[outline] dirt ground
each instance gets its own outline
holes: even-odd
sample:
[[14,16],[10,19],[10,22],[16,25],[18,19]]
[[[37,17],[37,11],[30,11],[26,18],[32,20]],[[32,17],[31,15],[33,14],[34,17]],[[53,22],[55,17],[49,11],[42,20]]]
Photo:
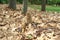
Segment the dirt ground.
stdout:
[[[22,13],[21,15],[22,11],[22,5],[17,5],[17,10],[14,10],[14,11],[10,9],[8,9],[8,5],[4,4],[0,4],[0,40],[60,40],[60,13],[54,12],[41,12],[37,10],[34,10],[30,8],[28,8],[28,12],[26,12],[32,15],[29,17],[29,19],[27,19],[28,17],[23,15]],[[28,22],[30,19],[30,17],[31,19],[30,23]]]

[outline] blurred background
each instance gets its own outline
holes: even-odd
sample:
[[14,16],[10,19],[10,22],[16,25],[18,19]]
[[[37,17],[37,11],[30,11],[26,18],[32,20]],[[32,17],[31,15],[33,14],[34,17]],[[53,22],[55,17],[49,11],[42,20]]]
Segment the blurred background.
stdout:
[[[49,11],[53,11],[60,12],[60,0],[46,0],[46,10]],[[28,3],[29,7],[33,8],[34,9],[41,10],[41,3],[45,3],[41,0],[28,0]],[[0,4],[8,4],[10,2],[7,0],[0,0]],[[16,0],[16,3],[19,4],[23,4],[23,0]]]

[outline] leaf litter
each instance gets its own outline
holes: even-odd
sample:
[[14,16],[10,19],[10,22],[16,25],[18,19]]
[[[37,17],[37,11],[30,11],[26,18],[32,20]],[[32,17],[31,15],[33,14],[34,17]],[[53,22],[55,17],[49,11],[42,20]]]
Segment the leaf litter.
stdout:
[[[56,12],[42,12],[35,10],[29,8],[27,14],[25,16],[22,14],[20,13],[22,12],[21,9],[12,11],[11,9],[6,8],[7,6],[5,5],[0,5],[0,10],[1,8],[0,13],[0,40],[60,40],[60,14]],[[20,6],[19,5],[19,7],[20,7]],[[6,6],[6,7],[5,7],[5,6]]]

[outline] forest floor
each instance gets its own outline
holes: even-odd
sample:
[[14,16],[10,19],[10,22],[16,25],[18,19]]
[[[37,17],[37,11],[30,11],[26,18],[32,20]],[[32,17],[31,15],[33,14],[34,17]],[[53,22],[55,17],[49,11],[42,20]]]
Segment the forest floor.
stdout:
[[21,12],[22,6],[21,5],[17,5],[17,9],[19,10],[14,10],[14,11],[10,9],[8,9],[7,5],[3,5],[5,4],[1,5],[0,3],[0,40],[60,40],[60,13],[54,12],[43,12],[35,10],[28,8],[28,12],[26,12],[32,15],[30,17],[32,21],[30,22],[32,23],[28,23],[29,19],[27,19],[27,14],[25,17],[22,13],[21,15],[22,10]]

